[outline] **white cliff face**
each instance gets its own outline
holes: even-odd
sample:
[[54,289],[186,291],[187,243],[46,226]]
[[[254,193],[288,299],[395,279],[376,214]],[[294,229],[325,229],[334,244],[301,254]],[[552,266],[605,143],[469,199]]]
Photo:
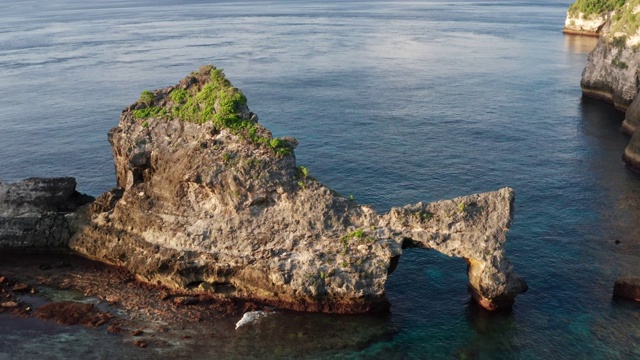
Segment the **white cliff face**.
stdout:
[[[223,93],[231,88],[210,90],[212,67],[204,67],[183,80],[176,86],[154,92],[146,104],[136,103],[123,112],[119,125],[110,132],[120,189],[104,194],[83,214],[78,214],[70,247],[95,259],[127,267],[141,279],[184,291],[207,292],[254,300],[295,310],[355,313],[386,310],[388,306],[384,286],[405,246],[432,249],[468,260],[471,293],[479,303],[489,309],[508,308],[516,295],[525,291],[527,286],[514,272],[504,253],[505,234],[511,224],[514,192],[509,189],[428,204],[419,204],[393,209],[385,216],[349,200],[314,180],[304,168],[297,167],[293,150],[297,142],[293,139],[274,140],[242,102],[235,109],[237,116],[227,118],[228,129],[210,112],[212,120],[199,124],[175,118],[187,107],[222,114],[225,108]],[[191,95],[189,100],[169,100],[176,88]],[[155,115],[140,119],[134,115],[157,107],[167,111],[154,110]]]
[[613,103],[619,110],[626,111],[638,92],[640,61],[638,50],[640,42],[640,30],[635,27],[630,19],[635,17],[640,11],[639,0],[633,0],[614,12],[603,29],[602,35],[594,49],[589,56],[587,64],[582,74],[581,85],[584,95],[601,99]]
[[602,14],[594,14],[586,15],[581,12],[574,12],[576,13],[567,12],[567,15],[563,32],[569,34],[586,35],[599,36],[602,29],[610,17],[611,13],[609,12]]

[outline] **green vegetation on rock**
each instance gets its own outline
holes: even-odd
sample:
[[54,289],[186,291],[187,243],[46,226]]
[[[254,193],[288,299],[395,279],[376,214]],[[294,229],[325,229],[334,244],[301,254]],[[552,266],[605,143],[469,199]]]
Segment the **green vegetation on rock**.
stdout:
[[626,0],[576,0],[569,8],[569,14],[575,14],[579,12],[583,13],[585,15],[602,14],[619,8],[625,4]]
[[137,119],[145,119],[155,117],[163,117],[167,115],[167,112],[165,108],[154,106],[153,106],[145,108],[132,111],[134,116]]
[[615,57],[612,61],[612,65],[613,65],[621,69],[627,69],[628,67],[627,63],[616,58]]
[[187,90],[181,89],[174,89],[170,94],[170,96],[171,100],[179,104],[183,104],[187,99],[189,94]]
[[152,103],[153,102],[155,97],[154,93],[148,90],[143,90],[145,91],[142,91],[139,101],[143,103],[148,105]]
[[257,144],[263,145],[271,149],[279,156],[291,154],[291,147],[286,141],[263,135],[265,131],[260,131],[260,127],[255,120],[248,119],[247,99],[241,91],[233,86],[225,76],[222,70],[209,65],[210,79],[199,92],[193,87],[184,89],[178,88],[172,90],[169,96],[172,102],[165,107],[154,106],[155,97],[153,92],[147,90],[143,91],[139,101],[148,107],[132,111],[136,119],[158,118],[173,119],[201,124],[211,122],[217,129],[226,129],[235,135],[239,136]]
[[[640,27],[640,15],[633,10],[640,5],[640,0],[629,0],[625,2],[629,4],[615,12],[612,18],[611,28],[609,33],[614,36],[617,33],[623,33],[627,36],[631,36],[637,33],[637,32]],[[623,46],[626,42],[626,36],[621,36],[624,41]],[[614,41],[620,37],[620,36],[613,39]]]

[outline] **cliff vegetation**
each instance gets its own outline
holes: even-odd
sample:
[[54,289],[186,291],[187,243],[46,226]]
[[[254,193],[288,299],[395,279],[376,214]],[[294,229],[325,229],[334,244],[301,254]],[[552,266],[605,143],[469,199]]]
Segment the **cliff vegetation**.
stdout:
[[586,16],[591,15],[601,14],[612,11],[623,6],[625,4],[625,0],[576,0],[569,8],[569,14],[574,15],[581,13]]
[[640,0],[631,0],[626,1],[627,5],[621,8],[613,14],[611,22],[611,27],[608,33],[610,38],[615,42],[620,43],[624,40],[626,43],[627,38],[636,35],[640,26],[640,17],[638,14],[637,8],[640,4]]

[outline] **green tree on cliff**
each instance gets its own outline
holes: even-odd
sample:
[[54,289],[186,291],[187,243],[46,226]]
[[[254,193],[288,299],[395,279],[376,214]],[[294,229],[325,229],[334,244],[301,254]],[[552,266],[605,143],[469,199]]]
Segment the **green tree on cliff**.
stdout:
[[577,12],[581,12],[586,15],[596,14],[600,14],[614,10],[624,5],[627,0],[577,0],[569,7],[569,12],[573,14]]

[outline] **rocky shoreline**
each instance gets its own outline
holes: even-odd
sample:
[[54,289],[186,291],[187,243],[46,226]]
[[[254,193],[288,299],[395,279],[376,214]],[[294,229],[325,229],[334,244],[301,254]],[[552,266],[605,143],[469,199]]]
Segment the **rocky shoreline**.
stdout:
[[[186,329],[196,322],[205,328],[219,321],[234,322],[246,312],[265,308],[261,304],[225,298],[198,295],[172,291],[164,287],[139,282],[127,270],[87,259],[67,251],[4,251],[0,254],[0,314],[8,313],[18,317],[31,317],[58,322],[64,325],[81,325],[121,336],[124,342],[134,346],[158,349],[174,349],[177,340],[187,347],[206,340],[209,334],[200,334]],[[58,294],[73,293],[73,297]]]

